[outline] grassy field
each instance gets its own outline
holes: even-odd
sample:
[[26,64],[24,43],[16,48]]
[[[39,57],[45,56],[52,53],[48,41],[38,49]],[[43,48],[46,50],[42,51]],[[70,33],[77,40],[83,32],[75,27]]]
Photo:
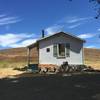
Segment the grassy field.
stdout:
[[[25,67],[23,66],[27,65],[27,49],[25,48],[14,48],[12,49],[1,50],[0,53],[0,68],[10,68],[21,67]],[[93,67],[97,69],[100,69],[100,49],[86,49],[85,47],[84,52],[84,57],[85,61],[84,59],[85,64]],[[33,50],[32,48],[31,55],[31,63],[38,63],[38,56],[36,48],[34,48]]]

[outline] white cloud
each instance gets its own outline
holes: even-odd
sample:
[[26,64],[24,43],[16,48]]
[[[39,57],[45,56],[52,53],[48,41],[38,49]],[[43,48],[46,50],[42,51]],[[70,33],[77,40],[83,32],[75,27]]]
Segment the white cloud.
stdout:
[[6,15],[5,14],[1,14],[0,17],[5,17]]
[[99,31],[100,31],[100,27],[99,29],[96,30]]
[[85,21],[92,19],[92,17],[84,17],[72,16],[68,16],[64,18],[57,22],[60,23],[66,23],[71,24],[76,23],[79,22],[77,23]]
[[22,20],[17,17],[12,17],[4,15],[0,15],[0,26],[4,25],[13,24],[18,22]]
[[82,34],[77,36],[80,38],[87,39],[88,38],[92,38],[97,34],[94,34],[90,33],[92,34],[88,33],[86,34]]
[[7,17],[5,18],[1,18],[0,21],[0,25],[4,25],[16,23],[20,21],[17,17]]
[[55,25],[50,27],[49,27],[45,29],[46,33],[49,35],[56,33],[61,31],[63,27],[63,25]]
[[67,18],[66,23],[70,24],[69,25],[68,28],[73,29],[71,28],[75,28],[83,24],[87,21],[91,19],[93,17],[72,17],[68,19]]
[[62,29],[69,28],[67,29],[72,29],[77,27],[85,23],[86,21],[91,19],[93,17],[80,17],[75,16],[71,17],[66,17],[58,21],[58,22],[51,26],[46,28],[45,30],[48,36],[49,35],[59,32],[64,30]]
[[78,16],[68,17],[68,16],[60,20],[56,23],[54,24],[56,25],[53,25],[45,29],[46,33],[47,31],[47,34],[51,35],[50,34],[58,33],[56,32],[63,31],[61,30],[65,27],[71,29],[75,28],[85,23],[86,21],[91,19],[93,17],[76,17]]
[[91,19],[93,17],[82,17],[84,18],[80,17],[72,17],[72,19],[67,20],[67,23],[77,23],[75,22],[85,21]]
[[81,25],[81,23],[76,23],[78,24],[74,24],[67,27],[70,29],[72,29],[77,27]]
[[67,24],[67,28],[71,29],[74,28],[75,28],[87,22],[91,19],[93,18],[91,17],[82,17],[74,16],[70,17],[70,15],[68,18],[68,16],[64,18],[59,21],[58,20],[58,24],[60,24],[66,26]]
[[88,45],[90,46],[86,46],[85,48],[97,48],[93,45]]
[[0,35],[0,46],[3,47],[10,47],[10,45],[15,44],[18,42],[19,42],[26,39],[34,37],[34,34],[23,33],[19,34],[9,33],[5,34]]
[[19,43],[15,43],[10,45],[10,47],[14,48],[19,47],[25,47],[33,43],[35,43],[37,39],[27,39]]

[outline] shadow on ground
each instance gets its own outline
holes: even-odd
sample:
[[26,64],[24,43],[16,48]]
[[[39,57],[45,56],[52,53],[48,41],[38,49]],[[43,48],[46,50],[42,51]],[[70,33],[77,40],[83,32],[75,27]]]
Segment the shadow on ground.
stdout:
[[83,75],[65,76],[66,77],[54,75],[47,76],[43,76],[27,77],[21,77],[13,79],[1,79],[0,82],[0,100],[100,100],[100,74],[93,74],[89,75]]

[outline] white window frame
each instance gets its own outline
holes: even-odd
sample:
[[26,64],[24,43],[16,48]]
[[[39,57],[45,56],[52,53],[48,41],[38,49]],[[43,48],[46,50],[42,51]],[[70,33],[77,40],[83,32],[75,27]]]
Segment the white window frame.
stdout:
[[[69,44],[70,47],[70,43],[60,43],[56,43],[56,50],[57,48],[56,52],[56,56],[53,54],[53,56],[58,58],[63,58],[70,57],[70,52],[69,50],[69,55],[66,55],[67,54],[67,50],[66,45]],[[59,44],[64,44],[65,46],[65,54],[64,56],[60,56],[59,53]],[[69,49],[70,51],[70,48]],[[53,52],[54,54],[54,51]]]

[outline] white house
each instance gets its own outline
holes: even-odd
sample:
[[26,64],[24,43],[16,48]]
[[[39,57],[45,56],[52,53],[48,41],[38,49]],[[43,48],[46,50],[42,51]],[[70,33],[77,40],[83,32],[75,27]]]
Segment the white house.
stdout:
[[37,47],[38,55],[38,64],[41,65],[60,65],[64,62],[66,61],[70,64],[78,64],[76,65],[80,64],[78,65],[82,64],[80,65],[84,64],[84,60],[83,47],[83,42],[84,44],[85,40],[83,40],[75,36],[68,33],[61,32],[48,36],[44,37],[36,41],[37,42],[28,46],[28,55],[30,55],[30,51],[29,53],[30,49],[31,49],[35,47]]

